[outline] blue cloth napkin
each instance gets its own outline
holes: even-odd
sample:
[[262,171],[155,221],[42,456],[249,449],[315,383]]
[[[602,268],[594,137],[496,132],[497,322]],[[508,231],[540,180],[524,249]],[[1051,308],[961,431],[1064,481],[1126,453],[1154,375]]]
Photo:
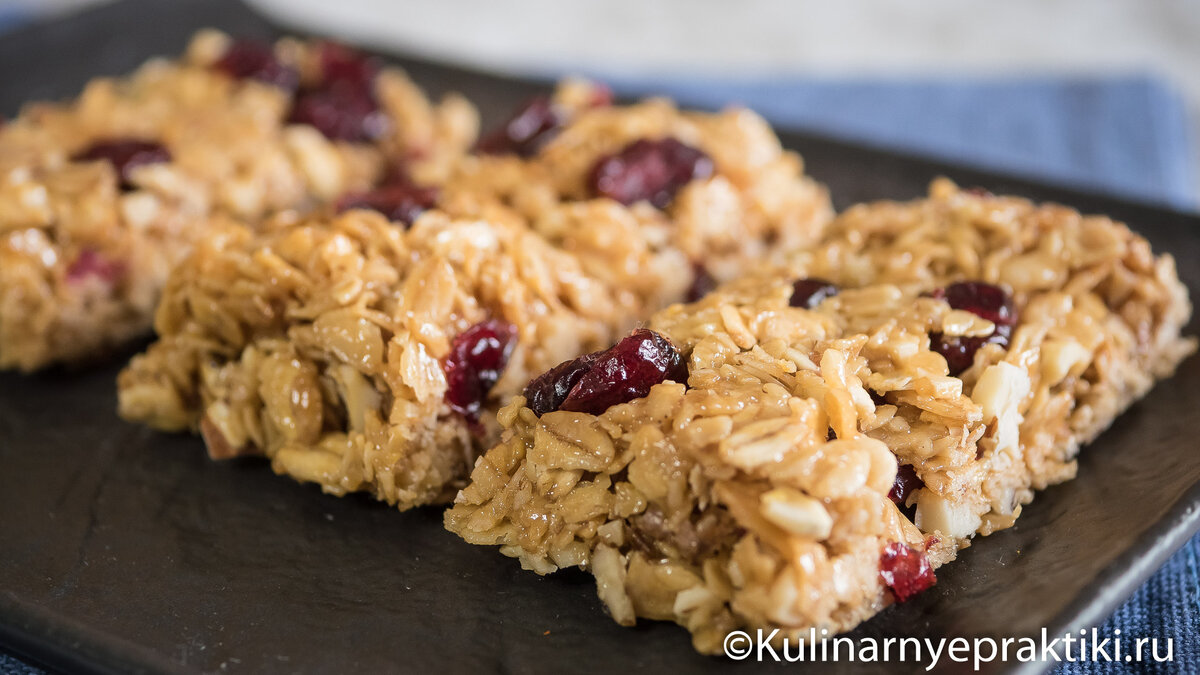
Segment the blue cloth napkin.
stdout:
[[[935,81],[847,81],[786,78],[726,80],[665,78],[636,80],[602,77],[623,95],[666,94],[686,104],[712,107],[738,102],[758,110],[775,124],[934,156],[963,163],[1028,175],[1188,209],[1197,207],[1196,157],[1192,156],[1186,107],[1177,93],[1151,77]],[[1179,672],[1189,664],[1200,664],[1200,540],[1200,536],[1189,543],[1100,628],[1106,635],[1119,628],[1124,635],[1174,639],[1175,665],[1154,672]],[[1127,664],[1064,664],[1055,670],[1059,675],[1128,673]],[[35,675],[42,672],[0,653],[0,674]],[[18,18],[0,7],[0,33]]]
[[0,0],[0,33],[2,33],[26,23],[26,12],[23,8],[4,3]]

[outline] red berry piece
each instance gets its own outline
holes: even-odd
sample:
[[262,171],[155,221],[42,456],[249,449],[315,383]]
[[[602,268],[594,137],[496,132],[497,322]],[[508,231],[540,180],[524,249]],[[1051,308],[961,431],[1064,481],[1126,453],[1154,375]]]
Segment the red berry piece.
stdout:
[[449,354],[444,358],[443,367],[447,382],[445,401],[450,408],[462,415],[472,424],[477,423],[482,404],[502,373],[516,344],[517,330],[515,326],[504,321],[492,319],[474,325],[454,338]]
[[282,63],[276,56],[272,47],[268,44],[250,40],[240,40],[233,43],[212,67],[236,79],[252,79],[273,85],[289,92],[294,91],[299,83],[299,75],[295,69]]
[[565,120],[564,116],[548,97],[541,96],[529,101],[501,126],[481,138],[476,147],[478,151],[484,154],[515,154],[525,158],[535,154],[557,134]]
[[642,139],[632,143],[617,153],[600,159],[592,169],[589,179],[589,185],[594,195],[609,198],[626,205],[645,200],[659,208],[667,208],[680,188],[693,180],[706,178],[712,175],[715,167],[710,157],[701,150],[684,144],[672,137],[656,140]]
[[685,296],[685,302],[694,302],[704,297],[714,290],[718,286],[718,282],[707,270],[703,265],[698,263],[693,265],[693,280]]
[[379,70],[378,60],[350,47],[335,42],[327,42],[320,45],[319,58],[323,86],[329,86],[334,82],[352,85],[368,93],[372,92],[375,78]]
[[997,344],[1006,349],[1018,318],[1011,296],[1003,288],[983,282],[970,281],[954,283],[942,289],[937,289],[928,295],[932,297],[945,300],[953,309],[968,311],[993,323],[996,327],[991,335],[973,337],[947,336],[941,333],[931,333],[931,349],[945,356],[951,375],[958,375],[972,366],[976,352],[985,344]]
[[1016,322],[1016,313],[1010,296],[1003,288],[986,282],[970,281],[951,284],[939,292],[935,291],[934,296],[944,298],[953,309],[966,310],[998,325],[1014,326]]
[[91,279],[96,279],[110,286],[115,284],[125,275],[125,265],[118,261],[111,260],[100,253],[90,249],[85,249],[73,260],[66,271],[66,280],[71,283],[78,283]]
[[915,491],[924,487],[924,483],[919,477],[912,466],[907,464],[901,464],[898,468],[896,477],[893,485],[887,497],[899,506],[903,507],[909,495]]
[[564,362],[544,373],[531,381],[524,390],[527,405],[535,414],[539,416],[559,409],[569,394],[579,381],[592,367],[595,361],[602,352],[583,355],[576,359]]
[[171,158],[169,151],[162,145],[156,142],[132,139],[111,139],[97,142],[73,156],[72,161],[85,162],[105,160],[111,164],[119,177],[121,188],[125,190],[136,189],[131,181],[133,170],[141,166],[157,163],[169,162]]
[[795,281],[793,285],[793,292],[789,301],[789,306],[809,309],[814,309],[826,299],[838,294],[839,288],[830,282],[819,278],[806,278]]
[[612,406],[646,396],[654,385],[670,380],[686,384],[687,366],[681,354],[667,338],[649,329],[638,329],[609,349],[585,355],[575,360],[564,362],[530,382],[524,393],[528,405],[538,416],[558,409],[599,415]]
[[346,195],[337,202],[336,207],[338,212],[354,209],[364,209],[373,210],[383,214],[390,220],[410,227],[418,216],[435,205],[438,197],[438,189],[434,187],[422,187],[407,181],[395,181],[381,186],[368,192]]
[[667,338],[649,329],[639,329],[596,357],[591,366],[571,389],[559,409],[599,415],[612,406],[646,396],[653,386],[667,380],[686,382],[687,370],[681,354]]
[[915,550],[902,543],[892,542],[885,547],[880,557],[880,575],[885,585],[890,588],[898,602],[903,602],[935,585],[936,579],[932,566],[924,553]]
[[318,84],[301,92],[295,98],[288,122],[311,125],[331,140],[365,142],[379,138],[387,130],[387,118],[379,107],[374,94],[374,81],[378,71],[378,61],[347,47],[334,43],[323,43],[319,55],[322,81]]
[[335,83],[329,87],[302,92],[297,96],[288,119],[290,123],[311,125],[329,139],[356,142],[365,142],[381,137],[387,129],[387,120],[370,94],[353,85],[342,85]]

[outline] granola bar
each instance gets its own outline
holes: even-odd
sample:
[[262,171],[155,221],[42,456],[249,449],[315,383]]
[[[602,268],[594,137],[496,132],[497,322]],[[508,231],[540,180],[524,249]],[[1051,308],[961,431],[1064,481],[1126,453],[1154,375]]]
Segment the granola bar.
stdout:
[[336,44],[281,40],[274,45],[236,41],[211,30],[196,35],[181,60],[150,60],[129,77],[95,79],[73,102],[29,104],[17,118],[0,127],[0,367],[33,370],[55,363],[85,360],[147,332],[167,273],[205,232],[211,215],[224,212],[252,222],[278,209],[304,209],[369,189],[386,176],[389,160],[402,157],[414,180],[437,180],[475,139],[476,115],[470,104],[454,95],[433,106],[403,73]]
[[823,244],[798,256],[789,272],[732,282],[694,304],[671,306],[612,348],[562,364],[535,379],[499,413],[504,440],[483,455],[444,519],[448,528],[473,544],[493,545],[540,575],[577,565],[595,575],[598,593],[615,621],[629,626],[639,617],[674,621],[691,631],[696,650],[719,654],[724,636],[734,629],[780,628],[779,637],[805,638],[810,628],[841,632],[934,584],[934,571],[974,537],[1011,526],[1037,489],[1074,477],[1076,452],[1196,347],[1179,335],[1191,312],[1170,255],[1153,256],[1147,242],[1120,223],[1057,206],[963,191],[943,179],[925,200],[857,205],[838,217]]
[[[533,99],[509,123],[480,140],[480,153],[464,158],[443,188],[440,207],[458,216],[523,222],[557,246],[576,255],[589,273],[619,289],[632,321],[646,318],[653,310],[684,298],[694,299],[716,283],[737,278],[762,265],[785,261],[790,253],[815,244],[833,213],[825,187],[806,177],[801,156],[783,150],[772,128],[758,114],[739,106],[714,114],[680,110],[668,99],[654,98],[626,106],[612,106],[607,89],[585,81],[567,80],[550,97]],[[512,127],[539,130],[531,134],[512,134]]]
[[403,508],[450,498],[465,478],[479,450],[499,438],[494,411],[533,375],[573,356],[605,346],[659,308],[701,291],[710,280],[748,273],[771,255],[783,261],[785,248],[816,240],[832,214],[825,190],[803,174],[799,157],[784,150],[762,119],[742,109],[713,114],[682,112],[663,100],[613,107],[600,87],[568,81],[551,96],[534,100],[451,169],[441,184],[409,185],[371,196],[343,214],[274,220],[261,235],[233,225],[203,242],[170,278],[155,322],[160,339],[122,373],[119,385],[121,415],[163,429],[200,430],[214,459],[255,453],[270,457],[275,471],[318,484],[334,495],[360,490]]

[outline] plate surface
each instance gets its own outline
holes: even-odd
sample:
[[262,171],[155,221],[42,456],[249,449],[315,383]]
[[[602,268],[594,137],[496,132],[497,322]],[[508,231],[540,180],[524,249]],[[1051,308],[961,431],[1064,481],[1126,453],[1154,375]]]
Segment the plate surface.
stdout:
[[[363,498],[336,499],[274,475],[260,462],[211,463],[197,438],[153,433],[115,418],[115,363],[80,372],[53,372],[32,376],[0,375],[0,646],[55,668],[92,672],[526,672],[592,670],[611,672],[720,672],[770,667],[697,656],[684,630],[668,623],[644,622],[636,629],[620,628],[607,618],[587,574],[572,571],[540,579],[491,549],[469,546],[442,529],[440,508],[401,514]],[[1078,479],[1041,494],[1012,529],[979,540],[939,574],[939,585],[905,605],[890,608],[854,633],[858,636],[1025,636],[1098,624],[1200,526],[1200,464],[1195,458],[1194,414],[1200,404],[1200,359],[1190,359],[1082,454]],[[75,17],[8,35],[0,43],[0,113],[11,116],[25,100],[71,96],[93,75],[125,73],[150,55],[178,53],[194,29],[213,25],[239,35],[274,35],[274,27],[235,2],[128,0]],[[1185,265],[1180,271],[1195,298],[1200,281],[1200,218],[796,134],[784,134],[785,144],[804,153],[810,172],[829,185],[840,207],[862,199],[919,197],[931,178],[942,173],[968,185],[1058,201],[1125,220]],[[410,73],[430,91],[461,90],[486,110],[507,111],[542,85],[401,60]],[[868,672],[871,665],[795,666],[793,672]]]

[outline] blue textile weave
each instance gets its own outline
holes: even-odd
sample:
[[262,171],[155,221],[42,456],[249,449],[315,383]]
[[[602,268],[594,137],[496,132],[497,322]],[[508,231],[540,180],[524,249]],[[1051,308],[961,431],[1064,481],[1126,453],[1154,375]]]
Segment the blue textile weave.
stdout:
[[[1196,208],[1197,167],[1190,142],[1186,106],[1174,91],[1148,76],[1076,80],[1038,79],[935,81],[857,81],[781,79],[722,81],[672,78],[628,80],[605,78],[620,94],[668,94],[688,104],[712,107],[738,101],[758,110],[776,124],[1061,182],[1188,209]],[[1108,635],[1117,627],[1126,635],[1174,639],[1174,666],[1133,671],[1125,664],[1063,664],[1054,671],[1062,675],[1140,672],[1200,672],[1200,536],[1186,545],[1100,629]],[[0,674],[35,675],[42,672],[0,653]],[[0,10],[0,33],[16,19]]]

